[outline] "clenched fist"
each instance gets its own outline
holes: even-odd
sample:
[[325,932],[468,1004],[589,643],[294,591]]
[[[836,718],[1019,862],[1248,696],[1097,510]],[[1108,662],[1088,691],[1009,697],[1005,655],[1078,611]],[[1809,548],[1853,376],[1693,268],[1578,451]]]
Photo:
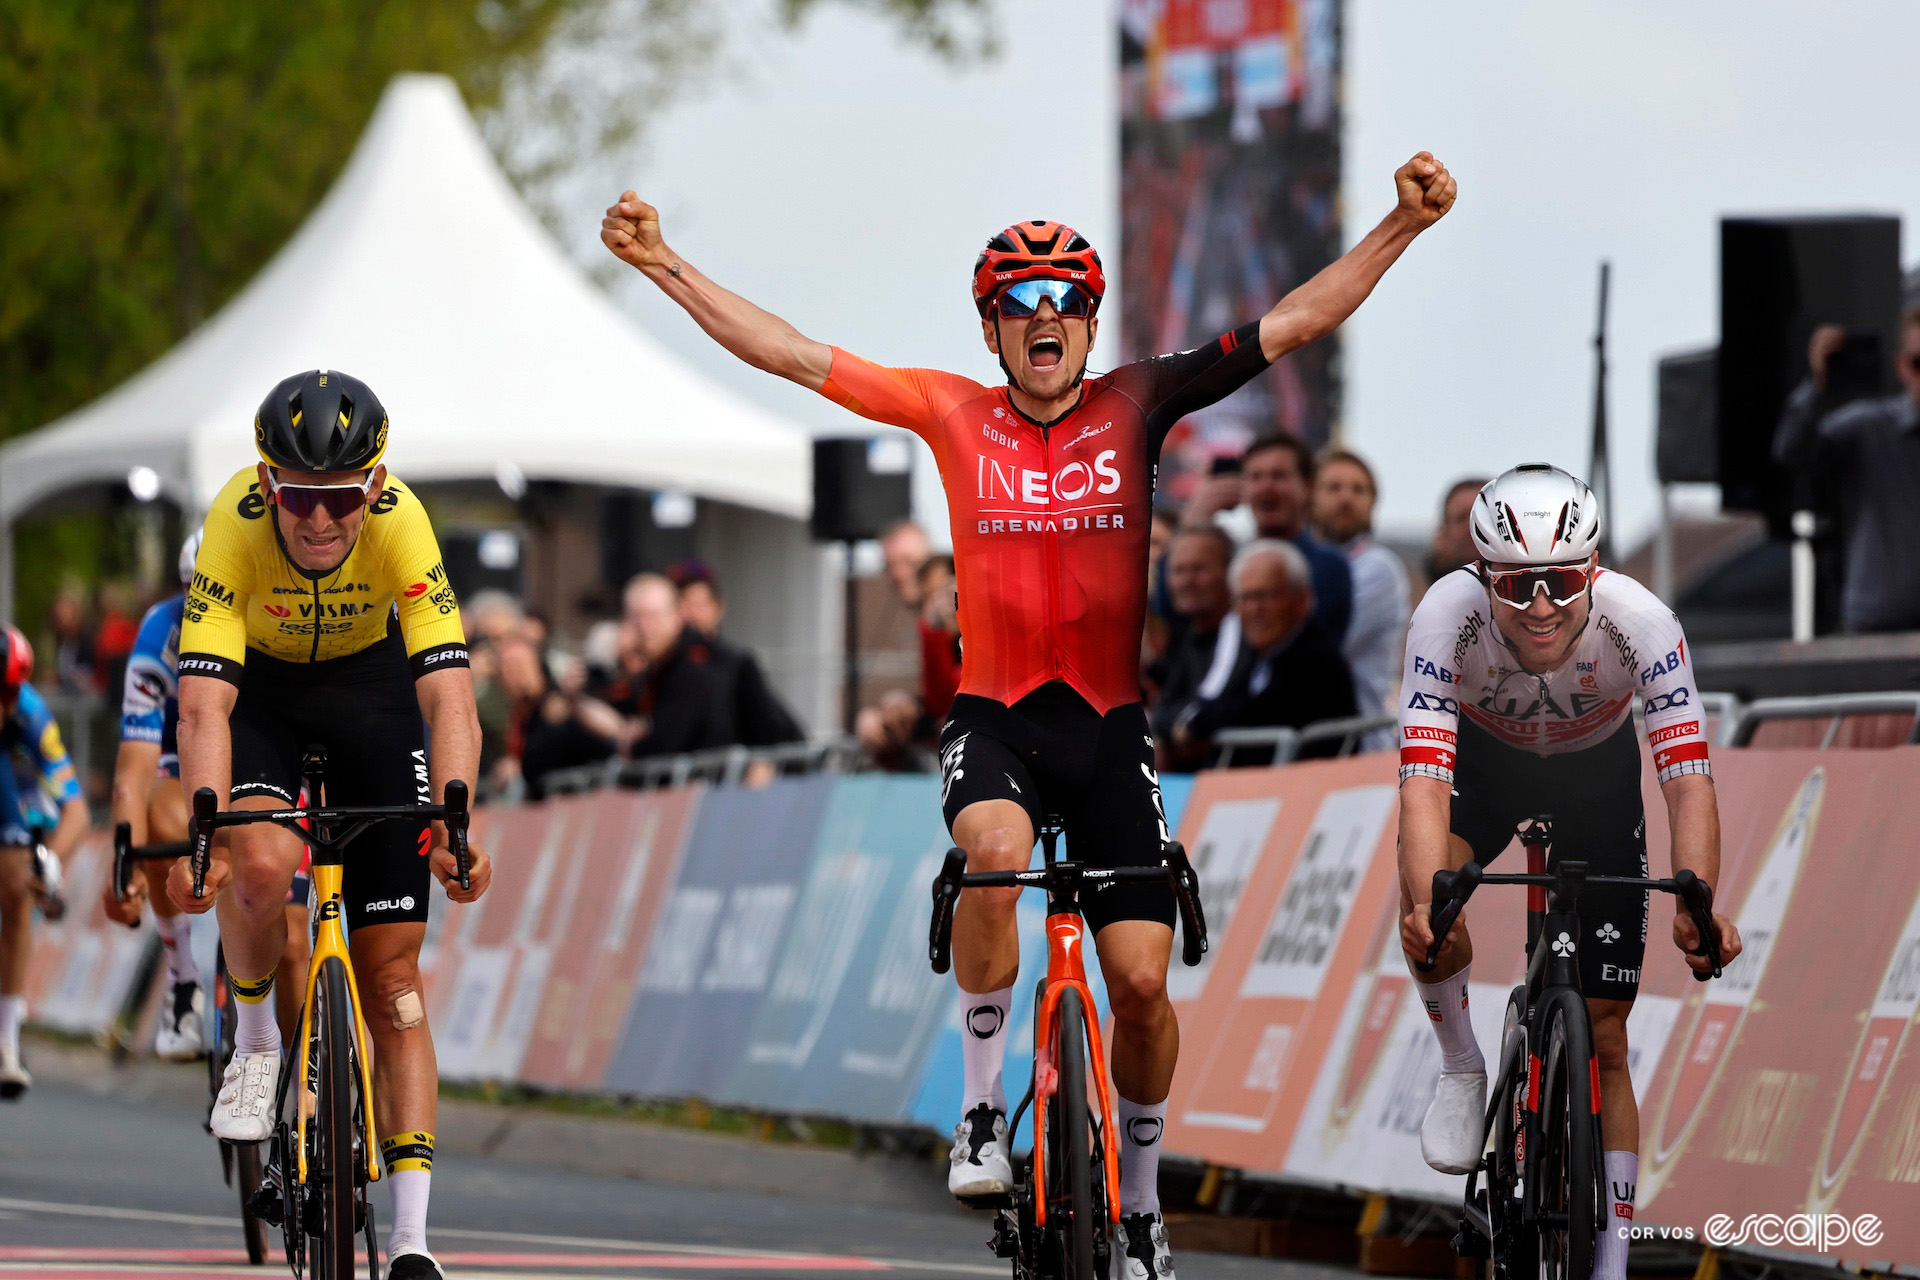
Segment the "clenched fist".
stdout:
[[619,202],[608,208],[603,218],[601,240],[615,256],[642,271],[652,267],[664,268],[678,264],[662,240],[658,211],[630,190],[624,192]]
[[1412,158],[1394,174],[1398,198],[1397,211],[1418,230],[1425,229],[1443,217],[1452,206],[1457,194],[1457,183],[1444,165],[1429,152],[1421,151]]

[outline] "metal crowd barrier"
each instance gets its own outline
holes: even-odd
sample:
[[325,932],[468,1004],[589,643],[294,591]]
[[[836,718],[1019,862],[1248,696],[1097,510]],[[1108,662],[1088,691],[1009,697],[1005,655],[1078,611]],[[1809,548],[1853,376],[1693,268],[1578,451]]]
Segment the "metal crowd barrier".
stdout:
[[1848,717],[1868,715],[1907,715],[1913,720],[1903,741],[1910,744],[1920,741],[1920,692],[1885,692],[1785,697],[1758,699],[1740,709],[1731,730],[1725,733],[1725,741],[1732,746],[1749,746],[1759,726],[1770,720],[1830,718],[1827,729],[1819,744],[1822,749],[1832,746]]
[[1287,727],[1262,727],[1229,729],[1216,732],[1212,741],[1220,753],[1215,767],[1230,768],[1236,752],[1257,749],[1271,749],[1271,760],[1260,762],[1282,765],[1297,759],[1303,749],[1330,741],[1337,741],[1336,758],[1360,753],[1360,743],[1368,734],[1395,727],[1396,717],[1383,714],[1317,722],[1302,729]]
[[679,755],[633,760],[616,757],[601,763],[551,772],[544,776],[543,787],[549,794],[567,794],[607,787],[650,789],[674,787],[697,781],[715,785],[735,785],[748,778],[750,771],[774,774],[849,773],[858,769],[864,754],[856,738],[836,737],[815,741],[754,748],[735,746]]

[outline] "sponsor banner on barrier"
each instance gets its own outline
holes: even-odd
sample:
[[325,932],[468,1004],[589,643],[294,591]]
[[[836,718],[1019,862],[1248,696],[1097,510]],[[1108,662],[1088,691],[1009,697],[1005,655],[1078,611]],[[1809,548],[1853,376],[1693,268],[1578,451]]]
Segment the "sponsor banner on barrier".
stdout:
[[779,780],[762,789],[731,789],[702,805],[693,823],[679,871],[650,935],[636,994],[606,1076],[606,1087],[625,1093],[732,1101],[724,1091],[744,1054],[758,1009],[767,994],[813,859],[823,814],[838,780],[825,777]]
[[[1394,765],[1390,757],[1376,757],[1263,771],[1240,786],[1266,785],[1281,801],[1280,815],[1257,874],[1249,882],[1218,945],[1220,953],[1201,998],[1183,1017],[1183,1063],[1169,1107],[1169,1146],[1176,1150],[1259,1172],[1278,1172],[1292,1138],[1312,1075],[1326,1051],[1374,930],[1376,910],[1355,910],[1393,890]],[[1196,812],[1189,821],[1204,829],[1206,818]],[[1207,787],[1196,789],[1195,810]]]
[[550,879],[575,815],[571,806],[503,808],[490,813],[482,843],[494,860],[494,876],[487,893],[474,904],[451,904],[438,889],[430,915],[446,917],[432,942],[432,967],[423,966],[440,1075],[453,1080],[514,1080],[526,1029],[526,1004],[535,998],[545,975],[544,958],[527,946],[525,919],[529,906],[536,906]]
[[1920,1066],[1906,1032],[1920,998],[1916,975],[1920,862],[1908,855],[1920,809],[1912,784],[1920,749],[1751,751],[1716,769],[1726,821],[1722,906],[1739,924],[1747,950],[1722,980],[1702,989],[1675,991],[1685,1001],[1644,1118],[1643,1188],[1653,1173],[1648,1220],[1706,1229],[1714,1218],[1739,1224],[1751,1215],[1876,1215],[1886,1228],[1876,1241],[1787,1241],[1787,1246],[1863,1261],[1920,1259],[1920,1224],[1911,1211],[1920,1174]]
[[578,842],[568,890],[546,929],[552,961],[544,997],[521,1067],[521,1080],[551,1088],[582,1090],[599,1088],[623,1027],[651,931],[679,863],[687,821],[704,790],[687,788],[646,792],[606,791],[577,798],[594,813],[591,837]]
[[68,904],[67,917],[58,923],[37,919],[26,987],[31,1021],[76,1034],[96,1034],[107,1029],[126,1002],[147,948],[157,946],[150,923],[134,930],[107,920],[101,900],[111,874],[111,842],[104,832],[88,836],[66,861],[64,893]]
[[871,776],[842,780],[827,807],[816,855],[782,955],[728,1094],[749,1105],[889,1123],[899,1121],[920,1081],[924,1060],[946,1008],[948,979],[932,974],[926,955],[929,888],[949,843],[940,818],[937,785],[930,779]]

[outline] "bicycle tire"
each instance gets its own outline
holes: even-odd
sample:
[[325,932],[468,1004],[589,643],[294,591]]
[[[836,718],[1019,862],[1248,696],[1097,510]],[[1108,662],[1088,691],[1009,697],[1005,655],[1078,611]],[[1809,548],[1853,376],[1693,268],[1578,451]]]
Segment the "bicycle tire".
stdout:
[[1094,1227],[1095,1205],[1092,1187],[1091,1138],[1087,1097],[1086,1020],[1078,992],[1069,987],[1060,994],[1054,1026],[1054,1061],[1059,1086],[1046,1115],[1046,1148],[1048,1155],[1048,1234],[1053,1242],[1059,1276],[1066,1280],[1095,1280]]
[[1539,1209],[1543,1220],[1537,1233],[1540,1280],[1587,1280],[1591,1276],[1598,1220],[1597,1121],[1591,1071],[1592,1052],[1591,1027],[1578,994],[1556,1001],[1547,1012],[1541,1057],[1540,1123],[1537,1150],[1527,1154],[1540,1190]]
[[250,1204],[251,1196],[264,1180],[263,1143],[233,1143],[243,1230],[249,1263],[256,1266],[265,1265],[270,1245],[269,1224],[255,1214]]
[[1503,1023],[1501,1059],[1494,1064],[1496,1079],[1505,1078],[1503,1089],[1493,1101],[1491,1146],[1484,1171],[1484,1189],[1490,1231],[1487,1272],[1488,1280],[1518,1280],[1533,1263],[1534,1248],[1526,1236],[1520,1191],[1521,1151],[1518,1144],[1527,1079],[1525,1038],[1520,1029],[1525,1013],[1525,989],[1517,989],[1510,995]]
[[354,1074],[350,1047],[353,1037],[353,1019],[345,966],[336,955],[323,959],[316,991],[317,1096],[314,1114],[308,1125],[309,1177],[317,1194],[317,1211],[308,1222],[313,1239],[311,1263],[315,1280],[353,1280],[358,1234],[355,1207],[357,1182],[354,1143]]

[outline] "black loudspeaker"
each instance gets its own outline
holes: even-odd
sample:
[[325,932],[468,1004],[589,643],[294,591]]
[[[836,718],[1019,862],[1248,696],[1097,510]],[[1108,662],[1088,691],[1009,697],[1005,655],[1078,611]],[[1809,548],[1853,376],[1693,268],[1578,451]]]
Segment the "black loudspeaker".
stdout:
[[1719,479],[1717,400],[1717,351],[1711,348],[1664,357],[1657,362],[1656,473],[1661,483],[1712,483]]
[[1882,352],[1896,352],[1901,273],[1899,262],[1900,223],[1896,217],[1860,215],[1839,217],[1727,218],[1721,221],[1721,337],[1717,374],[1719,473],[1724,509],[1764,512],[1774,536],[1786,536],[1795,491],[1790,477],[1772,462],[1771,445],[1787,395],[1807,373],[1806,349],[1815,326],[1834,322],[1856,332],[1878,334]]
[[815,438],[813,460],[813,508],[810,523],[811,536],[817,541],[856,541],[874,538],[911,514],[911,443],[904,435]]

